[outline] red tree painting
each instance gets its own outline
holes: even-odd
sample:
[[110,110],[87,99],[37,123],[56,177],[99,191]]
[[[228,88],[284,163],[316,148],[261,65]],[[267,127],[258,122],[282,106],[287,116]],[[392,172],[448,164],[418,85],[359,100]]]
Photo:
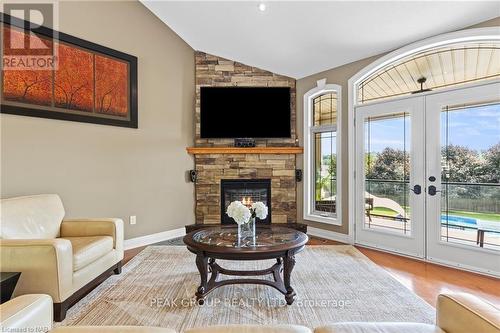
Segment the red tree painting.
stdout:
[[[57,41],[55,45],[57,49],[56,57],[57,61],[56,66],[53,70],[39,70],[3,68],[2,104],[19,106],[28,105],[45,106],[42,109],[60,112],[92,114],[96,117],[128,118],[130,112],[129,89],[129,65],[126,61],[64,42]],[[4,24],[3,29],[4,50],[12,43],[20,45],[31,36],[22,31],[14,30]],[[20,54],[29,56],[29,48],[20,50]],[[31,44],[35,45],[38,41],[34,40]],[[43,42],[53,43],[49,39]]]
[[59,43],[58,46],[58,67],[55,71],[54,90],[54,98],[55,106],[60,108],[92,112],[93,108],[93,54],[78,48]]
[[128,97],[127,93],[128,87],[127,81],[128,75],[128,67],[126,63],[107,57],[96,55],[95,60],[96,78],[95,83],[95,95],[96,99],[95,104],[95,109],[97,113],[110,114],[120,116],[127,116],[128,102]]
[[[51,90],[52,84],[52,71],[48,70],[35,70],[22,69],[18,70],[9,70],[3,71],[3,98],[8,101],[38,105],[51,106],[52,94]],[[24,33],[17,30],[4,27],[3,50],[7,49],[8,45],[23,45],[25,41],[30,43],[35,46],[36,40],[33,36],[28,41]],[[36,49],[27,49],[23,54],[32,55],[36,55]],[[11,52],[18,53],[24,51],[24,49],[14,50]],[[44,41],[51,46],[51,41]]]

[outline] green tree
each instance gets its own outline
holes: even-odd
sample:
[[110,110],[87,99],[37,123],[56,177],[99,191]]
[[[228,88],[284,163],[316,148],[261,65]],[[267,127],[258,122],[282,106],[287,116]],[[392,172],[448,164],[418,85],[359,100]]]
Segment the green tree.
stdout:
[[378,153],[371,166],[367,171],[366,178],[371,179],[398,180],[409,180],[409,154],[401,150],[387,147],[382,152]]
[[331,155],[324,155],[323,157],[323,161],[322,165],[327,166],[328,174],[330,176],[336,177],[337,163],[337,156],[334,154]]
[[481,174],[482,182],[493,183],[500,183],[500,142],[494,145],[484,152],[483,157],[484,159],[482,167]]
[[365,174],[368,179],[369,177],[367,176],[372,175],[373,175],[373,169],[375,162],[376,164],[377,156],[379,154],[372,152],[369,152],[365,153]]
[[450,145],[443,147],[441,152],[443,168],[442,169],[442,180],[450,182],[480,182],[482,179],[482,173],[483,165],[479,153],[476,151],[466,147],[457,145]]
[[[321,167],[317,168],[316,173],[316,200],[322,200],[321,195],[321,191],[323,190],[331,195],[335,195],[336,191],[336,188],[332,188],[336,185],[337,165],[337,156],[334,154],[322,156],[322,162]],[[322,175],[321,171],[326,166],[327,171],[325,175]],[[331,183],[333,178],[333,184]]]

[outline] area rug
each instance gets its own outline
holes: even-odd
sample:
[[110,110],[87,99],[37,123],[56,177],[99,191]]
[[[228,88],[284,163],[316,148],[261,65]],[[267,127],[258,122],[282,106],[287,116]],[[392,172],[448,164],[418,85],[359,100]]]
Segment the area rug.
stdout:
[[[221,287],[209,295],[204,306],[197,305],[193,296],[199,284],[199,275],[195,265],[195,256],[181,246],[149,246],[124,266],[122,274],[112,276],[68,311],[68,315],[62,325],[145,325],[171,328],[181,332],[189,328],[209,325],[232,324],[267,324],[286,323],[303,325],[311,328],[330,323],[344,321],[403,321],[427,323],[434,323],[434,308],[397,281],[353,247],[348,245],[331,246],[308,246],[296,256],[297,263],[292,274],[292,285],[298,294],[293,305],[287,306],[279,292],[268,286],[236,285]],[[276,261],[231,262],[219,260],[221,266],[234,269],[262,269],[270,266]]]

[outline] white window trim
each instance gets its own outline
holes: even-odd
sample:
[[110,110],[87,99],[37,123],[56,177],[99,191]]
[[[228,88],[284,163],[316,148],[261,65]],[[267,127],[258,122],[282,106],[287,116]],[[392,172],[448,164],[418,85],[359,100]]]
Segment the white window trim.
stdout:
[[[317,86],[304,94],[304,176],[304,193],[303,216],[304,220],[312,221],[335,225],[342,225],[342,200],[341,196],[342,188],[342,179],[341,168],[342,164],[341,143],[341,123],[342,89],[340,85],[334,84],[326,84],[326,79],[317,81]],[[312,145],[313,139],[313,133],[326,130],[336,130],[337,177],[336,213],[335,216],[322,216],[318,213],[314,211],[314,198],[315,188],[313,160],[314,149]],[[335,125],[331,125],[321,126],[313,128],[313,99],[323,94],[334,92],[337,94],[337,121]]]

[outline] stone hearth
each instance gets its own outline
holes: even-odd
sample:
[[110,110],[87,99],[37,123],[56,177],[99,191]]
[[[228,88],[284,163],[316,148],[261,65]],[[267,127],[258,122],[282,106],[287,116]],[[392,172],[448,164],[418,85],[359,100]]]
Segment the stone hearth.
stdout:
[[195,186],[196,196],[196,224],[221,224],[221,179],[271,179],[271,203],[272,213],[271,218],[272,224],[283,223],[296,223],[296,182],[295,178],[296,154],[201,154],[195,156],[195,166],[198,176]]

